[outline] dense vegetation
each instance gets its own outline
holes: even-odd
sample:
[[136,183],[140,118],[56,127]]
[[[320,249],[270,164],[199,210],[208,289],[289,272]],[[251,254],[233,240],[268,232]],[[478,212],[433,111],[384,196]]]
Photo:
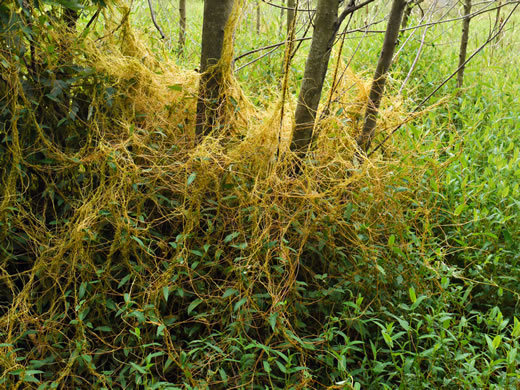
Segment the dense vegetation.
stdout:
[[[23,2],[11,0],[0,4],[0,385],[9,389],[233,389],[376,389],[380,388],[513,389],[520,387],[519,281],[520,277],[520,116],[518,50],[514,15],[504,31],[468,64],[462,90],[450,79],[422,109],[412,112],[457,66],[460,20],[402,32],[383,102],[375,145],[404,123],[376,153],[360,160],[355,147],[383,34],[360,31],[342,35],[332,53],[314,147],[294,173],[295,158],[289,150],[295,105],[310,42],[304,41],[289,64],[283,47],[224,79],[227,99],[219,131],[198,142],[194,138],[202,13],[202,1],[187,1],[187,42],[182,56],[176,55],[176,6],[156,3],[155,15],[167,38],[163,41],[151,21],[146,1],[131,4],[97,1],[81,4],[73,0]],[[256,34],[256,2],[244,4],[236,32],[235,55],[286,39],[279,10],[261,2],[260,32]],[[472,21],[470,52],[487,40],[495,13],[477,15]],[[372,14],[356,13],[350,22],[351,31],[385,15],[385,6]],[[296,23],[303,35],[306,14],[301,12]],[[409,25],[420,24],[421,13],[413,11]],[[501,11],[506,16],[518,3],[512,2]],[[236,70],[252,58],[248,56],[235,64]],[[384,20],[370,28],[384,31]]]

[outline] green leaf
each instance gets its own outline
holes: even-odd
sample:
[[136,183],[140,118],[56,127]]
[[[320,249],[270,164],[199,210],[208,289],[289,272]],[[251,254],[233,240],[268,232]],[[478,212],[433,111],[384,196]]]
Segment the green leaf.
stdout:
[[224,243],[228,243],[230,242],[234,239],[239,236],[240,233],[238,232],[234,232],[229,234],[224,238]]
[[43,374],[44,372],[45,371],[37,370],[25,370],[24,373],[26,375],[30,375]]
[[274,312],[270,314],[268,321],[273,331],[275,331],[278,316],[278,312]]
[[520,319],[519,321],[517,317],[514,317],[514,326],[511,334],[513,338],[518,338],[520,335]]
[[283,364],[277,360],[275,362],[282,373],[287,374],[288,374],[288,372],[284,364]]
[[496,349],[500,346],[502,339],[501,335],[496,335],[494,339],[493,340],[492,344],[495,349]]
[[169,291],[169,286],[164,286],[162,289],[163,295],[166,302],[168,301]]
[[456,216],[459,216],[462,212],[464,209],[466,205],[464,204],[459,204],[461,205],[457,206],[453,214]]
[[118,289],[120,288],[127,283],[131,276],[131,274],[129,274],[124,277],[123,278],[118,285]]
[[222,298],[226,298],[232,295],[235,295],[239,292],[235,289],[227,289],[222,296]]
[[139,244],[139,246],[146,250],[145,244],[143,242],[140,238],[133,235],[130,237]]
[[25,374],[22,380],[24,382],[36,383],[40,383],[40,381],[32,376],[28,374]]
[[220,368],[219,371],[220,376],[223,382],[227,382],[228,378],[226,373],[224,369],[222,368]]
[[127,316],[134,317],[139,321],[137,322],[141,323],[141,324],[145,322],[145,316],[142,312],[138,310],[134,310]]
[[248,245],[247,242],[243,242],[245,243],[233,244],[232,243],[231,247],[236,248],[242,250],[246,249]]
[[494,354],[496,351],[496,349],[493,342],[490,337],[486,334],[485,336],[486,342],[490,351],[490,352]]
[[84,297],[86,290],[86,282],[82,282],[79,289],[79,299],[82,299]]
[[142,374],[144,375],[147,374],[147,370],[145,368],[138,365],[132,362],[130,362],[130,364],[133,368],[133,369],[138,371]]
[[263,363],[263,365],[265,372],[269,374],[271,372],[271,368],[267,360],[264,360]]
[[196,299],[189,305],[187,310],[187,314],[190,315],[193,310],[201,303],[204,301],[201,299]]
[[382,334],[385,341],[390,348],[393,348],[393,341],[391,337],[386,331],[382,331]]
[[110,332],[112,331],[112,328],[108,326],[99,326],[94,329],[95,331]]
[[418,307],[421,303],[421,302],[427,298],[427,296],[423,295],[422,295],[418,297],[416,301],[412,304],[410,309],[413,310]]
[[158,326],[156,334],[158,337],[163,336],[164,332],[164,329],[167,327],[163,324],[162,324]]
[[164,366],[163,372],[165,372],[173,362],[173,360],[169,358],[168,358]]
[[234,311],[236,312],[243,304],[247,302],[247,297],[245,297],[241,299],[234,305]]
[[92,362],[92,357],[90,355],[86,354],[81,354],[80,356],[85,362],[90,363]]
[[416,294],[414,288],[412,287],[409,288],[409,293],[412,304],[413,302],[414,304],[417,300]]
[[191,173],[187,180],[187,186],[191,185],[197,176],[197,174],[198,173],[195,172]]
[[175,91],[182,91],[183,89],[182,85],[180,84],[173,84],[175,85],[170,85],[169,84],[168,89]]

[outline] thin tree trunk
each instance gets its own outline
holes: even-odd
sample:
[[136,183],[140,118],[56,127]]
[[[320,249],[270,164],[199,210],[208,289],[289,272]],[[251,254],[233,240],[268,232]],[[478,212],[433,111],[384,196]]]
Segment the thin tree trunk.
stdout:
[[339,0],[319,0],[317,6],[317,10],[313,35],[311,46],[307,59],[301,88],[295,113],[295,126],[292,137],[291,146],[291,150],[297,153],[300,157],[304,157],[312,141],[315,119],[327,70],[332,47],[334,42],[338,17]]
[[199,87],[199,96],[197,106],[196,134],[199,138],[204,135],[208,135],[213,129],[215,120],[217,116],[218,109],[222,102],[221,92],[222,76],[221,70],[211,68],[218,63],[221,57],[224,44],[224,32],[232,10],[235,0],[204,0],[204,9],[200,72],[202,72]]
[[[410,16],[415,3],[415,0],[411,0],[407,1],[406,7],[404,12],[402,21],[401,26],[401,30],[403,30],[407,27]],[[403,33],[403,31],[400,32]]]
[[256,31],[257,35],[260,35],[261,21],[261,10],[260,6],[261,4],[261,0],[257,1],[256,14]]
[[186,0],[179,0],[179,27],[178,48],[178,52],[179,56],[183,56],[184,52],[186,35]]
[[281,6],[280,16],[279,33],[280,38],[282,35],[283,24],[284,18],[285,7],[288,0],[282,0],[281,2],[282,8]]
[[385,87],[387,73],[392,62],[393,55],[396,47],[404,10],[406,4],[406,0],[393,0],[392,6],[386,31],[383,45],[374,76],[373,81],[369,95],[368,103],[365,115],[364,125],[361,133],[357,140],[358,145],[362,151],[367,152],[372,140],[376,126],[378,112]]
[[[403,17],[401,25],[401,30],[403,30],[407,28],[411,14],[413,8],[418,7],[420,7],[419,8],[424,17],[424,13],[420,5],[424,0],[408,0],[406,6]],[[403,31],[400,32],[403,33]]]
[[295,10],[296,4],[296,0],[287,0],[287,24],[286,28],[287,34],[288,35],[296,13]]
[[[503,19],[501,16],[502,0],[498,0],[497,5],[496,15],[495,22],[493,30],[494,33],[499,31],[500,27],[501,23],[502,25]],[[501,37],[501,33],[498,33],[495,40],[495,43],[498,43]]]
[[467,50],[469,35],[469,26],[471,17],[469,16],[471,12],[471,0],[465,0],[464,9],[464,13],[465,17],[462,23],[462,32],[460,48],[459,55],[459,70],[457,76],[457,87],[460,88],[462,87],[464,79],[464,74],[465,68],[464,63],[466,60]]

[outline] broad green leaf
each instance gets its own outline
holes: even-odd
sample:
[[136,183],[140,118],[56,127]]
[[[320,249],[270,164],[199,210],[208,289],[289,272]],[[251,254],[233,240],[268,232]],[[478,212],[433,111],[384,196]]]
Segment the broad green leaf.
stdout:
[[462,212],[464,209],[466,205],[464,204],[459,204],[461,205],[457,206],[453,214],[456,216],[459,216]]
[[172,85],[169,85],[167,88],[174,91],[182,91],[183,89],[183,88],[181,84],[176,84]]
[[228,243],[230,242],[234,239],[239,236],[240,233],[238,232],[234,232],[229,234],[224,238],[224,243]]
[[169,293],[169,286],[165,286],[162,288],[163,296],[166,302],[168,301]]
[[204,301],[201,299],[196,299],[189,305],[187,310],[187,314],[190,315],[195,308],[201,303]]
[[500,346],[502,339],[501,335],[496,335],[494,339],[493,340],[492,344],[495,349],[496,349]]
[[227,289],[222,296],[222,298],[226,298],[232,295],[235,295],[239,292],[235,289]]
[[412,287],[409,288],[409,293],[412,304],[413,302],[414,304],[417,300],[416,294],[414,288]]
[[110,332],[112,331],[112,328],[108,326],[99,326],[94,329],[95,331]]
[[391,337],[386,331],[382,331],[382,334],[385,341],[390,348],[393,348],[393,341]]
[[275,362],[278,367],[282,373],[287,374],[288,374],[288,373],[287,369],[284,364],[283,364],[277,360]]
[[239,301],[235,303],[234,308],[235,313],[243,304],[247,302],[247,297],[245,297],[239,300]]
[[197,174],[198,173],[195,172],[191,173],[187,180],[187,186],[191,185],[197,176]]
[[278,316],[278,312],[272,312],[269,317],[269,323],[273,331],[275,330]]

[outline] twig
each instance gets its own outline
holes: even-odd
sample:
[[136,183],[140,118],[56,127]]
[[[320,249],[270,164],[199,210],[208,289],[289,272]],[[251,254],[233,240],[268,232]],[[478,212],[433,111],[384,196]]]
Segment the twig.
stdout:
[[276,45],[276,46],[266,53],[258,57],[257,57],[243,65],[234,70],[234,72],[237,72],[250,65],[256,62],[269,55],[278,49],[281,45]]
[[339,29],[342,23],[347,16],[353,13],[359,9],[371,3],[376,0],[366,0],[358,5],[352,4],[354,5],[349,5],[340,15],[337,20],[336,33],[340,30]]
[[422,52],[423,47],[425,42],[426,34],[429,28],[430,27],[426,27],[423,33],[423,34],[419,48],[416,56],[410,68],[408,73],[399,90],[399,94],[401,93],[404,87],[410,78],[417,64],[419,58]]
[[282,5],[278,5],[266,0],[260,0],[266,4],[279,9],[288,10],[293,10],[298,12],[303,11],[308,11],[308,9],[301,9],[297,7],[297,6],[293,8],[291,7],[287,7]]
[[152,21],[154,25],[161,35],[161,39],[165,39],[166,38],[161,28],[158,24],[156,20],[155,14],[153,8],[151,0],[148,0],[148,3]]
[[92,24],[97,18],[99,15],[101,10],[101,6],[100,5],[94,14],[86,25],[82,33],[82,35],[84,34],[87,29],[89,29]]

